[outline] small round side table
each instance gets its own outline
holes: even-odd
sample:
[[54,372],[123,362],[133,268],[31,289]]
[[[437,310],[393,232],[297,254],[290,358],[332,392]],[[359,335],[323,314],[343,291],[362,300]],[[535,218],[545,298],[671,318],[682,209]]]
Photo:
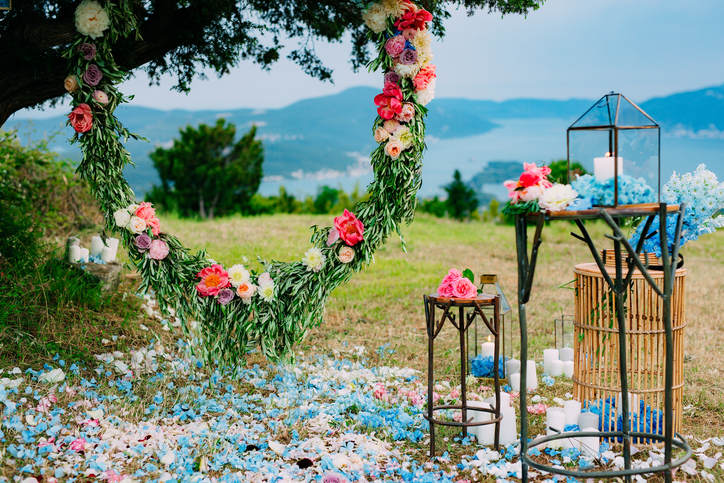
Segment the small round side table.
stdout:
[[[462,438],[467,437],[467,427],[495,424],[494,448],[499,449],[500,425],[502,418],[500,411],[500,381],[499,377],[500,331],[500,295],[480,294],[474,298],[466,299],[443,297],[436,293],[424,296],[428,345],[428,379],[427,412],[424,416],[430,426],[430,457],[435,456],[435,424],[462,428]],[[466,380],[467,358],[466,342],[467,330],[476,317],[480,317],[490,331],[494,345],[494,377],[495,405],[492,409],[468,406]],[[434,375],[433,377],[434,342],[446,321],[449,321],[459,331],[459,345],[461,361],[460,381],[461,404],[433,406]],[[457,409],[462,411],[462,418],[460,422],[435,419],[433,412],[447,409]],[[468,411],[477,411],[493,413],[491,419],[486,421],[474,421],[468,418]],[[493,306],[494,312],[492,319],[486,316],[482,307]],[[439,319],[435,316],[438,309],[442,311]]]

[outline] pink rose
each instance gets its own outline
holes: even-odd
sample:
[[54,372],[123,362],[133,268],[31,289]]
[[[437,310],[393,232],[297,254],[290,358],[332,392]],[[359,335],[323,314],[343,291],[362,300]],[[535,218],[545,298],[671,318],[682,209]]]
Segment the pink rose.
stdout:
[[154,236],[158,236],[160,232],[160,222],[158,218],[154,216],[149,220],[147,220],[147,225],[152,228],[152,232]]
[[440,284],[437,289],[438,295],[445,297],[452,297],[453,295],[452,284],[458,280],[462,278],[461,272],[454,268],[451,268],[446,276],[442,280]]
[[90,86],[97,86],[103,78],[103,75],[99,68],[96,64],[90,64],[86,71],[84,72],[82,77],[84,82]]
[[358,220],[354,214],[345,209],[343,215],[334,218],[334,227],[338,230],[340,238],[349,246],[353,246],[362,241],[363,241],[364,226],[360,220]]
[[385,153],[389,156],[394,160],[397,160],[403,150],[403,146],[401,142],[396,139],[391,139],[385,147]]
[[202,279],[196,287],[200,295],[205,296],[216,296],[220,290],[230,285],[228,274],[222,267],[221,265],[215,264],[210,267],[205,268],[195,275]]
[[338,253],[338,259],[343,263],[350,263],[355,257],[355,253],[354,249],[348,246],[343,246]]
[[68,116],[71,124],[75,131],[79,133],[84,133],[91,130],[93,123],[93,116],[92,111],[89,105],[85,103],[80,103]]
[[135,215],[143,219],[147,222],[155,216],[155,210],[152,206],[152,203],[146,202],[141,202],[136,210]]
[[426,90],[429,84],[436,76],[435,72],[436,66],[432,64],[428,64],[420,70],[420,71],[415,77],[413,81],[414,86],[416,91]]
[[438,287],[436,291],[439,296],[444,297],[450,298],[453,296],[452,291],[452,286],[449,284],[443,284],[441,283]]
[[[374,133],[374,139],[377,143],[381,143],[389,138],[389,133],[381,126],[377,128],[376,129]],[[403,104],[403,108],[404,110],[404,106]]]
[[154,239],[151,244],[148,254],[149,257],[155,260],[161,260],[165,258],[169,252],[169,248],[167,244],[164,240]]
[[413,103],[404,103],[402,106],[401,112],[395,116],[395,120],[396,119],[401,122],[405,122],[405,123],[409,122],[414,118],[415,114],[415,109]]
[[390,120],[386,120],[383,124],[383,128],[390,134],[394,133],[398,128],[400,124],[397,120],[393,119],[388,119]]
[[411,41],[415,38],[417,31],[417,30],[411,28],[407,28],[402,31],[403,36],[406,40]]
[[452,291],[453,297],[458,298],[469,299],[477,297],[477,289],[473,283],[468,279],[463,277],[459,279],[452,283]]
[[107,105],[109,101],[108,97],[106,93],[100,90],[95,90],[93,93],[93,99],[97,102],[104,105]]
[[251,303],[251,297],[255,294],[256,290],[256,286],[250,282],[246,281],[241,283],[236,290],[237,295],[241,298],[244,303],[249,304]]
[[396,59],[405,49],[405,45],[406,39],[401,35],[389,38],[385,44],[385,49],[388,55]]

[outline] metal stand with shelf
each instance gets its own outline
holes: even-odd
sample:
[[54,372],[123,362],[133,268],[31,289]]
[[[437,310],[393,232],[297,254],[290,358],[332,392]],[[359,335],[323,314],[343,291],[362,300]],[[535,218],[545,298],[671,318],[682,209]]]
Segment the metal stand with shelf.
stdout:
[[[624,206],[611,209],[604,208],[573,212],[543,212],[532,215],[516,215],[515,223],[518,264],[518,301],[521,336],[521,361],[528,360],[526,305],[530,299],[543,228],[546,221],[574,220],[581,234],[571,233],[574,237],[586,243],[607,284],[614,296],[618,329],[618,358],[621,384],[622,426],[620,431],[560,433],[539,438],[528,444],[527,391],[520,392],[521,429],[520,434],[520,452],[522,463],[522,482],[528,482],[527,468],[531,467],[556,474],[581,478],[605,478],[622,477],[628,482],[632,481],[632,476],[662,472],[667,483],[672,481],[671,470],[681,465],[691,457],[692,451],[682,436],[673,432],[672,390],[674,369],[671,303],[685,209],[685,204],[670,205],[658,204]],[[663,319],[666,340],[664,418],[664,430],[662,434],[631,431],[628,394],[626,328],[624,310],[624,298],[636,268],[641,273],[656,294],[662,299]],[[598,470],[588,471],[556,468],[533,461],[528,452],[531,447],[556,440],[589,436],[596,437],[620,438],[623,442],[624,469],[608,471]],[[613,241],[616,261],[615,278],[609,275],[590,235],[583,224],[585,219],[603,219],[613,233],[606,236]],[[664,443],[664,465],[648,468],[631,468],[631,439],[646,439]],[[658,229],[662,250],[662,269],[664,273],[663,289],[650,276],[648,263],[639,259],[654,220],[658,214],[660,225]],[[620,227],[620,220],[629,217],[645,217],[644,228],[637,246],[633,248]],[[678,217],[671,254],[668,248],[667,217],[673,213]],[[535,220],[536,226],[530,257],[528,253],[528,222]],[[527,365],[522,362],[520,387],[526,387]],[[686,454],[672,461],[673,447],[679,448]],[[625,275],[622,260],[622,248],[627,251],[627,271]]]

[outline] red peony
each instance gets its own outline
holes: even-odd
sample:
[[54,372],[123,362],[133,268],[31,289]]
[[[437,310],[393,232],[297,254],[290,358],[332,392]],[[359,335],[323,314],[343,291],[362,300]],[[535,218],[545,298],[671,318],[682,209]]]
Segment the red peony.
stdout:
[[397,19],[394,24],[397,29],[401,31],[407,29],[424,30],[426,27],[426,23],[432,20],[432,15],[427,11],[423,9],[419,9],[415,10],[409,9],[403,16]]
[[387,120],[394,118],[395,115],[400,113],[402,109],[402,105],[403,95],[401,90],[397,84],[390,82],[386,82],[382,93],[374,97],[374,102],[378,107],[377,111],[381,118]]
[[75,131],[79,133],[84,133],[91,130],[93,122],[93,116],[92,111],[89,105],[85,103],[80,103],[68,116],[71,124]]
[[200,295],[205,296],[216,296],[220,290],[229,286],[230,284],[227,272],[223,269],[221,265],[215,264],[200,271],[196,276],[202,279],[200,283],[196,287]]
[[363,240],[364,227],[361,221],[356,218],[356,216],[345,209],[343,215],[339,216],[334,219],[334,226],[337,230],[341,239],[350,246],[354,246],[355,245]]

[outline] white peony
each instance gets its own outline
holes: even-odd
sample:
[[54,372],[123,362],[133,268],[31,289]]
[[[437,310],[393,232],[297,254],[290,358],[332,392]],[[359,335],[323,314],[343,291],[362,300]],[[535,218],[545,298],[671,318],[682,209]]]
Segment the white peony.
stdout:
[[543,193],[544,189],[540,185],[536,184],[536,185],[526,188],[521,191],[520,198],[521,201],[526,202],[533,201],[539,199]]
[[431,35],[428,30],[423,30],[425,31],[418,32],[411,42],[415,48],[418,55],[417,62],[421,67],[433,60],[433,55],[431,45]]
[[322,269],[324,265],[326,260],[325,256],[319,248],[313,247],[306,251],[302,263],[306,266],[308,271],[318,272]]
[[135,216],[131,216],[127,227],[131,232],[135,234],[139,234],[145,231],[147,227],[146,221],[142,218]]
[[406,11],[406,3],[402,0],[383,0],[381,5],[386,14],[394,18],[398,18],[402,16]]
[[77,8],[75,12],[75,25],[79,33],[89,36],[94,39],[101,37],[103,33],[109,26],[109,18],[107,12],[102,8],[98,2],[94,1],[84,0]]
[[417,92],[417,97],[418,103],[424,106],[428,104],[434,98],[435,90],[436,79],[432,79],[428,84],[426,89]]
[[236,264],[227,270],[229,280],[232,286],[236,288],[240,286],[242,283],[250,281],[250,274],[248,270],[246,270],[244,266],[240,264]]
[[113,215],[116,225],[121,228],[126,228],[130,221],[131,216],[127,209],[122,209],[115,211]]
[[418,74],[422,66],[419,62],[415,62],[417,63],[407,65],[405,64],[398,63],[394,65],[394,69],[397,74],[403,77],[406,77],[412,79]]
[[550,211],[562,211],[574,200],[578,197],[578,192],[573,189],[570,185],[556,183],[551,187],[543,191],[538,201],[540,208]]
[[398,140],[402,145],[404,151],[413,145],[414,139],[414,135],[407,126],[400,125],[390,138],[392,140]]
[[386,30],[388,15],[381,3],[373,3],[363,14],[363,19],[365,23],[370,29],[376,33],[380,33]]
[[274,300],[274,296],[275,286],[273,282],[263,284],[258,287],[258,293],[261,298],[266,302],[270,302]]

